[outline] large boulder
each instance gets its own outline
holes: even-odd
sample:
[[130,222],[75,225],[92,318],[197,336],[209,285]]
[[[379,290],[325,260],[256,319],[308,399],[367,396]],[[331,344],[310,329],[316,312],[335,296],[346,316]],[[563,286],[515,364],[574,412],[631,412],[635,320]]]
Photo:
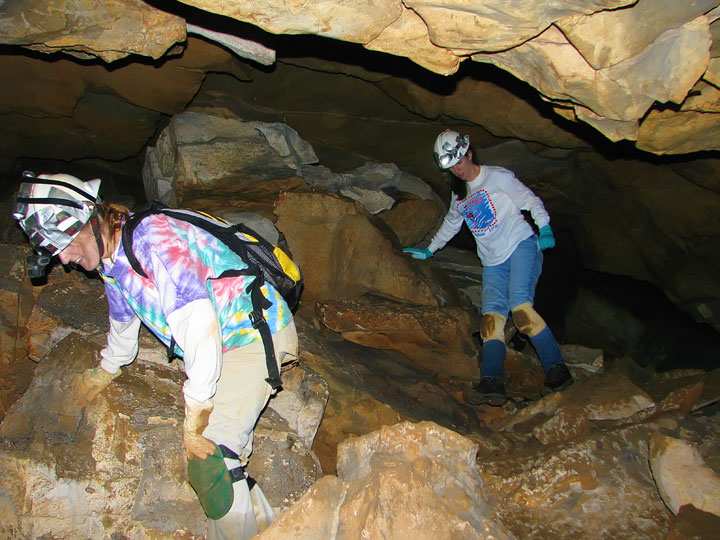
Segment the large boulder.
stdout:
[[330,539],[370,537],[433,539],[449,537],[463,539],[515,539],[499,521],[493,518],[480,489],[476,460],[477,446],[471,441],[431,422],[410,423],[403,422],[360,437],[349,439],[339,447],[338,475],[325,477],[308,491],[301,500],[258,537],[265,540],[326,538]]
[[316,313],[320,322],[349,341],[373,348],[399,351],[415,366],[436,377],[474,381],[479,380],[478,351],[477,343],[472,337],[479,327],[479,317],[474,309],[455,307],[425,307],[373,302],[368,303],[327,301],[320,300],[316,305]]
[[311,304],[318,300],[348,300],[364,295],[371,295],[396,301],[426,306],[457,305],[461,303],[460,293],[450,281],[439,276],[435,280],[425,274],[432,269],[423,268],[402,252],[397,238],[382,221],[369,215],[361,205],[353,200],[324,191],[315,189],[298,192],[284,192],[280,197],[275,212],[278,216],[277,227],[284,235],[295,258],[305,275],[303,301]]

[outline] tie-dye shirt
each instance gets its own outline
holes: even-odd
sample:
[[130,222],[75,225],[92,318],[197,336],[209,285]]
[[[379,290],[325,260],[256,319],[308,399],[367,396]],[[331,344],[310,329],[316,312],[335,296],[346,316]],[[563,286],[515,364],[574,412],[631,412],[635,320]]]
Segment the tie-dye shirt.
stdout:
[[[221,328],[223,352],[261,339],[259,332],[253,328],[249,316],[252,311],[252,302],[245,288],[256,278],[248,276],[217,278],[227,270],[247,267],[234,252],[211,234],[186,222],[159,214],[149,216],[140,222],[133,234],[133,251],[148,278],[144,278],[132,270],[122,245],[118,248],[113,265],[108,265],[104,260],[102,276],[105,282],[110,318],[120,322],[128,322],[136,316],[167,346],[171,341],[171,333],[166,319],[171,313],[196,300],[209,299],[215,308]],[[263,313],[273,334],[279,331],[292,321],[292,313],[281,295],[270,284],[264,284],[261,289],[271,304]],[[176,347],[176,353],[182,356],[182,350]]]

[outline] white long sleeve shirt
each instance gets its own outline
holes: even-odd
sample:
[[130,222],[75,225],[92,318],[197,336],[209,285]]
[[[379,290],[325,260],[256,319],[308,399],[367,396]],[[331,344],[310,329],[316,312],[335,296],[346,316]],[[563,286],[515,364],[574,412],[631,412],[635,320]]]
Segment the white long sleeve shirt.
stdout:
[[479,174],[475,179],[467,183],[468,196],[460,201],[453,192],[449,210],[441,226],[427,248],[433,253],[446,245],[460,230],[464,220],[476,240],[477,254],[484,266],[492,266],[500,264],[507,260],[520,242],[532,235],[533,231],[522,214],[522,210],[528,210],[539,229],[549,224],[550,219],[541,200],[510,171],[501,167],[483,165]]

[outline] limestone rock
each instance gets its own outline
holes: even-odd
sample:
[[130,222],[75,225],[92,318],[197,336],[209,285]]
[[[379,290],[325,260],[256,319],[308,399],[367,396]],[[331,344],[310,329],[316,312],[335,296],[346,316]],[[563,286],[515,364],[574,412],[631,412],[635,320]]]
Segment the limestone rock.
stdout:
[[717,113],[706,113],[694,111],[683,111],[676,113],[652,110],[641,125],[638,137],[638,148],[647,151],[659,154],[681,154],[695,151],[710,150],[717,148],[720,140],[720,130],[717,123]]
[[395,352],[370,349],[320,332],[312,327],[305,317],[296,317],[300,338],[301,362],[322,376],[328,385],[330,394],[327,406],[312,449],[320,460],[326,475],[336,471],[337,446],[348,437],[365,435],[388,425],[392,425],[404,420],[431,420],[443,426],[465,434],[483,432],[474,410],[459,401],[459,397],[446,390]]
[[554,21],[561,17],[577,13],[590,13],[604,9],[621,7],[631,3],[623,0],[600,0],[585,2],[571,0],[548,3],[540,1],[534,1],[516,5],[509,5],[501,0],[496,0],[470,5],[460,0],[451,0],[439,3],[428,0],[413,0],[405,3],[408,7],[416,11],[429,26],[431,42],[450,49],[458,49],[466,51],[499,51],[509,49],[524,42],[540,33]]
[[413,304],[431,306],[443,303],[458,305],[460,301],[459,292],[447,281],[443,283],[424,278],[412,259],[403,255],[395,235],[381,227],[382,221],[373,218],[358,204],[348,199],[317,190],[301,192],[285,192],[280,196],[275,212],[278,217],[277,227],[284,235],[296,261],[304,273],[305,283],[302,301],[311,304],[319,299],[344,300],[368,294]]
[[[523,433],[534,436],[542,445],[553,445],[589,434],[593,425],[614,421],[618,424],[627,423],[640,412],[653,409],[656,404],[649,395],[631,381],[625,373],[619,369],[614,369],[602,374],[589,377],[575,382],[560,393],[551,394],[500,423],[498,428],[507,431],[511,431],[523,439]],[[525,395],[533,396],[526,391]]]
[[280,191],[296,189],[307,186],[303,180],[295,176],[303,164],[317,159],[311,147],[286,125],[242,121],[228,110],[213,109],[191,111],[176,115],[159,137],[155,147],[148,150],[142,176],[149,199],[157,197],[170,206],[188,206],[222,216],[244,211],[257,213],[266,218],[273,218],[272,208]]
[[[37,537],[50,534],[70,539],[91,538],[120,535],[139,539],[172,536],[189,539],[203,538],[206,519],[187,480],[181,427],[184,415],[181,387],[185,378],[178,365],[157,364],[140,359],[130,366],[97,398],[85,407],[78,406],[69,389],[71,380],[85,368],[96,365],[99,346],[73,332],[53,348],[38,366],[30,387],[0,424],[1,519],[2,524],[16,521],[23,537]],[[253,475],[264,484],[265,492],[280,508],[300,495],[321,473],[317,460],[303,441],[317,429],[318,415],[304,415],[305,433],[304,439],[270,406],[263,417],[255,444],[257,458],[253,464]],[[289,385],[288,392],[302,394],[301,384]],[[309,401],[297,394],[295,402]]]
[[[536,38],[512,50],[492,55],[474,55],[472,59],[494,63],[528,81],[550,99],[561,100],[570,93],[566,89],[573,86],[574,102],[587,108],[600,116],[615,120],[628,121],[640,119],[654,102],[682,101],[708,66],[710,38],[707,19],[702,16],[677,29],[668,29],[639,54],[607,68],[593,69],[558,29],[552,27]],[[676,53],[682,61],[667,61]],[[553,78],[544,78],[544,73],[553,73]]]
[[[360,167],[337,174],[322,166],[312,167],[303,167],[301,173],[310,185],[326,188],[330,191],[353,199],[361,203],[369,213],[390,215],[396,203],[417,198],[426,201],[425,207],[435,207],[437,212],[444,211],[444,203],[426,182],[401,170],[395,163],[375,163],[367,162]],[[406,223],[404,227],[421,228],[426,232],[435,225],[437,218],[424,215],[421,223]],[[400,238],[402,229],[399,223],[393,228]],[[394,220],[385,219],[389,223]]]
[[[3,151],[7,154],[17,153],[44,159],[68,160],[101,156],[106,159],[118,161],[140,153],[153,133],[161,114],[128,103],[114,95],[87,91],[76,101],[72,116],[29,118],[20,113],[12,112],[7,115],[0,131],[4,139],[8,142]],[[31,134],[32,145],[27,145],[15,135],[20,131]]]
[[[584,147],[587,143],[559,127],[556,120],[542,113],[537,105],[520,99],[511,91],[491,81],[477,80],[468,77],[459,81],[456,91],[449,95],[443,97],[442,113],[453,118],[461,118],[478,124],[497,137],[511,137],[526,141],[534,141],[562,148],[573,148]],[[520,170],[510,168],[520,177],[524,176]],[[504,113],[499,116],[495,113],[501,109]],[[486,152],[487,148],[480,148],[480,152]],[[485,163],[495,163],[486,159]]]
[[432,259],[434,263],[445,271],[454,281],[465,296],[480,314],[482,303],[482,268],[475,252],[447,246],[435,253]]
[[80,408],[69,393],[69,384],[74,376],[95,363],[96,346],[72,333],[39,366],[31,387],[0,426],[0,446],[2,453],[2,492],[11,502],[20,520],[22,533],[31,537],[53,534],[68,538],[102,537],[115,531],[136,538],[149,538],[183,529],[183,538],[199,538],[204,532],[204,516],[186,479],[181,438],[182,404],[178,392],[183,378],[178,371],[149,366],[127,371],[86,408]]
[[[584,155],[579,161],[584,181],[577,184],[577,171],[570,176],[555,175],[555,187],[562,193],[569,193],[569,182],[577,189],[572,197],[576,201],[593,200],[593,213],[575,202],[566,207],[568,200],[558,196],[554,200],[561,205],[556,211],[568,212],[582,224],[573,228],[584,267],[605,273],[628,276],[657,284],[671,301],[696,320],[720,327],[714,320],[720,309],[712,278],[706,277],[706,269],[713,265],[708,262],[717,250],[713,247],[717,234],[720,199],[712,189],[703,189],[703,177],[709,174],[705,164],[698,170],[696,182],[688,182],[671,168],[656,168],[631,160],[608,160],[596,156]],[[606,337],[603,344],[571,336],[570,341],[602,348],[609,352],[624,342],[636,348],[641,342],[648,349],[640,334],[640,323],[644,326],[643,335],[649,329],[630,312],[623,310],[622,319],[630,325],[624,329],[611,326],[607,306],[602,308],[599,322],[619,338],[614,344]],[[639,218],[642,214],[654,216],[651,223]],[[619,180],[621,176],[634,178],[633,182]],[[621,354],[634,354],[632,350],[626,350]],[[596,216],[602,214],[606,218],[599,220]],[[584,312],[583,319],[592,322]],[[621,309],[617,305],[609,311]],[[682,199],[686,204],[675,204]],[[667,334],[673,333],[668,326]]]
[[621,9],[598,11],[588,15],[574,15],[557,20],[557,25],[594,69],[598,69],[612,66],[639,54],[645,49],[648,43],[652,43],[665,31],[679,27],[714,8],[718,3],[713,0],[704,0],[688,3],[679,3],[672,0],[664,0],[656,1],[640,0],[634,4]]
[[[636,55],[606,67],[594,69],[557,28],[551,27],[539,36],[511,50],[494,54],[476,54],[472,59],[493,63],[529,82],[551,100],[562,101],[571,93],[579,117],[583,116],[601,130],[605,125],[602,119],[608,120],[617,137],[643,140],[646,133],[653,134],[653,130],[636,132],[629,126],[618,132],[613,122],[635,122],[642,118],[654,102],[682,101],[706,69],[709,61],[709,21],[705,16],[700,16],[677,28],[670,28],[661,34]],[[545,73],[553,73],[549,79]]]
[[705,464],[703,457],[696,447],[683,440],[664,435],[659,431],[655,431],[650,442],[649,457],[651,470],[663,500],[668,507],[676,515],[682,506],[689,504],[700,510],[720,516],[720,475]]
[[55,0],[51,2],[35,5],[30,10],[24,2],[11,2],[3,6],[3,15],[0,25],[0,33],[3,43],[21,45],[46,53],[64,50],[82,59],[97,57],[109,62],[134,54],[139,54],[159,58],[178,42],[185,41],[185,22],[182,18],[154,8],[138,0],[124,0],[104,4],[100,10],[94,2],[78,2],[63,0]]
[[282,377],[283,389],[271,400],[271,407],[275,413],[284,419],[293,432],[298,436],[307,450],[312,447],[318,428],[322,420],[329,397],[328,383],[319,375],[306,366],[294,366],[289,369],[283,369]]
[[681,508],[670,526],[670,529],[663,540],[698,540],[709,539],[717,535],[718,527],[720,527],[720,516],[709,512],[704,512],[691,505],[686,505]]
[[394,231],[401,245],[407,247],[415,246],[425,238],[434,226],[443,216],[436,203],[430,200],[419,198],[412,194],[403,194],[399,201],[396,201],[392,208],[377,215]]
[[24,393],[31,381],[36,364],[28,359],[28,353],[32,348],[32,331],[26,328],[30,320],[35,300],[33,288],[25,274],[24,258],[28,255],[28,249],[5,244],[0,244],[4,256],[0,260],[0,422],[15,401]]
[[366,48],[406,57],[429,70],[445,75],[449,75],[458,70],[461,59],[446,48],[439,47],[430,40],[428,29],[423,19],[413,9],[408,9],[404,6],[401,15],[383,30],[380,34],[371,41],[365,44]]
[[641,425],[593,433],[557,446],[549,446],[533,451],[527,451],[533,447],[523,443],[522,450],[492,457],[486,456],[479,464],[483,485],[483,492],[496,517],[518,538],[633,538],[650,540],[664,537],[671,517],[659,497],[649,471],[647,445],[651,430]]
[[388,210],[392,208],[395,202],[393,198],[381,191],[376,191],[354,186],[350,188],[340,190],[340,194],[344,196],[360,202],[370,214],[375,215]]
[[[13,79],[13,84],[0,89],[0,110],[7,113],[3,129],[8,133],[21,127],[35,143],[31,145],[9,137],[6,152],[15,147],[22,154],[40,158],[59,157],[63,155],[82,157],[99,156],[114,159],[122,159],[135,154],[146,145],[159,117],[157,113],[174,114],[182,110],[197,92],[207,69],[225,70],[241,77],[246,77],[228,52],[196,38],[190,38],[181,57],[167,59],[160,67],[131,62],[111,70],[99,65],[85,65],[65,59],[46,62],[18,55],[0,57],[0,74]],[[113,131],[113,138],[100,137],[104,130]],[[107,95],[92,100],[85,93]],[[28,124],[27,115],[34,119]],[[55,137],[60,131],[64,137]],[[27,96],[39,96],[32,100]]]
[[[303,497],[296,506],[286,512],[269,528],[257,537],[261,539],[299,538],[306,539],[322,537],[329,539],[371,537],[434,539],[448,537],[466,539],[508,539],[515,538],[497,520],[493,519],[478,487],[479,480],[475,460],[477,448],[472,442],[431,422],[410,423],[402,422],[365,436],[349,439],[339,447],[338,478],[326,477]],[[337,524],[331,530],[329,523]]]
[[211,30],[192,24],[187,24],[186,28],[189,35],[191,33],[201,35],[212,41],[219,43],[231,50],[240,57],[249,59],[264,65],[271,65],[275,63],[276,57],[275,51],[257,42],[241,38],[231,34]]
[[281,0],[275,0],[260,5],[250,2],[219,5],[211,0],[193,0],[187,3],[204,10],[221,14],[256,25],[270,32],[278,34],[316,34],[333,38],[361,43],[367,43],[379,35],[381,31],[398,18],[402,10],[402,5],[392,0],[364,0],[360,3],[336,2],[325,0],[317,0],[304,4],[295,4]]
[[[717,50],[709,54],[715,37],[710,26],[717,18],[716,0],[700,0],[690,3],[613,0],[537,0],[510,7],[500,0],[469,6],[457,0],[443,2],[380,0],[341,3],[317,0],[299,6],[289,0],[278,0],[260,5],[250,2],[219,4],[213,0],[194,0],[186,4],[279,34],[313,34],[361,44],[371,50],[404,56],[427,70],[446,75],[454,73],[466,57],[495,64],[537,89],[541,98],[549,100],[559,115],[588,124],[612,140],[638,140],[637,147],[657,153],[676,153],[712,149],[716,136],[702,138],[703,131],[713,132],[715,119],[707,110],[699,118],[681,113],[678,123],[691,122],[686,132],[674,135],[674,121],[652,122],[643,130],[647,110],[658,103],[683,103],[700,77],[714,85],[717,81]],[[167,109],[199,84],[208,69],[165,70],[185,44],[188,50],[196,46],[187,36],[188,29],[233,50],[240,58],[249,58],[267,65],[274,61],[274,50],[265,43],[185,22],[180,16],[131,0],[119,0],[109,6],[56,0],[39,9],[28,0],[17,0],[5,5],[0,42],[46,52],[63,52],[83,59],[96,58],[109,62],[139,54],[169,60],[164,67],[130,64],[109,73],[123,99],[138,107],[144,101]],[[476,81],[456,93],[457,101],[443,112],[436,95],[425,100],[426,104],[408,103],[410,110],[434,110],[429,119],[443,113],[459,120],[478,116],[491,132],[505,137],[504,131],[525,139],[571,147],[585,146],[584,141],[559,128],[532,107],[492,85]],[[80,137],[82,127],[96,131],[79,117],[22,125],[22,116],[7,118],[4,128],[13,156],[27,155],[28,144],[11,135],[32,131],[41,134],[44,126]],[[107,160],[137,154],[138,147],[114,148],[107,142],[100,149]],[[484,112],[474,105],[488,96],[508,104],[499,116],[493,111]],[[49,98],[43,91],[41,98],[25,100],[41,111],[46,100],[67,105],[69,95]],[[54,142],[58,149],[41,157],[69,158],[63,153],[72,150],[47,136],[46,147]],[[234,75],[247,71],[236,62],[225,62],[216,70]],[[183,84],[158,87],[152,82],[171,74]],[[312,120],[318,131],[337,121],[325,118],[323,123]],[[406,86],[404,82],[381,82],[386,89]],[[295,119],[292,107],[282,112],[289,124]],[[61,81],[72,89],[80,86],[69,77]],[[83,71],[97,70],[101,66],[76,66]],[[669,118],[685,111],[664,110]],[[124,103],[105,102],[104,106],[123,107]],[[147,141],[154,133],[142,133]],[[148,120],[157,126],[159,117]],[[131,84],[142,78],[143,85]],[[422,94],[415,89],[406,93]]]
[[563,358],[573,377],[576,380],[588,377],[594,374],[601,373],[605,370],[604,352],[602,349],[598,349],[572,344],[560,344]]
[[478,352],[476,343],[471,336],[479,326],[479,317],[466,309],[408,306],[386,303],[370,303],[319,301],[316,305],[316,313],[320,322],[349,341],[373,348],[400,351],[410,363],[433,375],[475,381],[479,380]]

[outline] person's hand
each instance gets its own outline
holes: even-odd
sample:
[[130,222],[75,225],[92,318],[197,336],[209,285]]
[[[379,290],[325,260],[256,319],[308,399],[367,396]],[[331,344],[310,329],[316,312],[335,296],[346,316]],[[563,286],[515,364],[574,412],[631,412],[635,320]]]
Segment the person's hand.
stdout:
[[113,380],[121,374],[120,370],[114,374],[109,373],[100,367],[86,369],[73,380],[70,385],[72,391],[75,398],[81,406],[93,401]]
[[547,225],[539,229],[539,236],[537,241],[539,250],[543,250],[555,247],[555,241],[553,233],[550,226]]
[[405,248],[402,253],[409,253],[414,259],[425,260],[432,257],[433,253],[427,248],[422,249],[414,248]]
[[210,401],[200,402],[190,402],[187,398],[185,401],[185,417],[183,428],[184,444],[188,460],[194,457],[201,459],[205,459],[215,452],[215,446],[213,442],[201,435],[208,425],[210,415],[213,409],[213,405]]

